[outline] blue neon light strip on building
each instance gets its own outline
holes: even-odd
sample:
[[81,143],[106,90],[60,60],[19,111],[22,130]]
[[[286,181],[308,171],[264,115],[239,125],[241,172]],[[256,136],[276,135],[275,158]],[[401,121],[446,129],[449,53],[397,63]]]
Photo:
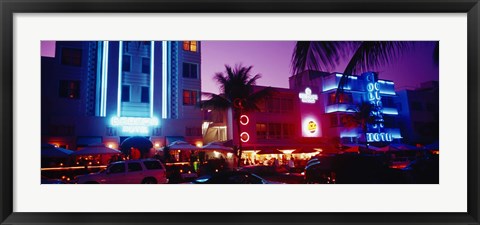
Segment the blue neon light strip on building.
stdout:
[[107,91],[108,71],[108,61],[109,45],[108,41],[103,41],[102,62],[101,86],[101,90],[100,109],[100,116],[105,118],[106,114],[106,109]]
[[330,105],[326,107],[326,113],[341,112],[353,112],[353,110],[348,107],[350,105],[344,104],[333,104],[335,105]]
[[121,104],[122,86],[122,68],[123,50],[123,41],[119,41],[119,51],[118,76],[118,82],[117,101],[117,117],[120,117],[121,111]]
[[167,50],[168,42],[166,41],[162,41],[162,118],[165,119],[167,118],[167,88],[168,68],[167,61],[168,63],[167,54],[168,48]]
[[153,97],[154,89],[154,41],[151,41],[151,45],[150,64],[150,117],[153,117],[153,105],[154,101]]
[[380,94],[389,95],[396,95],[396,93],[394,91],[380,90]]
[[[332,85],[324,87],[326,86],[324,86],[323,91],[324,92],[337,89],[338,88],[338,84],[336,85]],[[344,87],[344,90],[351,90],[351,88],[349,87]]]
[[383,108],[382,111],[383,114],[388,115],[398,115],[398,113],[397,109],[393,108]]

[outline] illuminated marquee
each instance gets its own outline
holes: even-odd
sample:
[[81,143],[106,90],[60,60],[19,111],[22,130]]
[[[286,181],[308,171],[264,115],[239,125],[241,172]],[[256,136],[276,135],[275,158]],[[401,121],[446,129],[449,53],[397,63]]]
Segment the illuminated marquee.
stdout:
[[145,134],[149,132],[149,127],[154,127],[159,125],[159,120],[155,117],[148,118],[134,117],[112,117],[111,121],[110,122],[112,126],[121,127],[122,131],[122,132],[129,133],[140,133]]
[[388,133],[383,133],[384,132],[380,133],[368,133],[366,134],[367,142],[390,142],[394,139],[392,139],[392,134]]
[[316,94],[312,94],[312,90],[311,89],[307,87],[304,93],[299,93],[299,97],[303,103],[307,103],[311,104],[315,103],[318,99],[318,95]]

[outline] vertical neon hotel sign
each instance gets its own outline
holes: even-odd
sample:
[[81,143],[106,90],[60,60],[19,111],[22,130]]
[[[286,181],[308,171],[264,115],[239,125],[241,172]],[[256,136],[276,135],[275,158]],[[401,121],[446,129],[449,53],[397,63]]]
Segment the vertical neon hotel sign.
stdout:
[[366,76],[367,84],[367,93],[370,104],[376,106],[374,111],[370,112],[376,117],[375,123],[371,125],[372,128],[377,130],[377,132],[372,132],[366,133],[366,138],[367,142],[392,142],[392,136],[390,133],[382,132],[384,125],[384,121],[382,111],[382,105],[380,93],[380,84],[375,80],[374,73],[370,73]]

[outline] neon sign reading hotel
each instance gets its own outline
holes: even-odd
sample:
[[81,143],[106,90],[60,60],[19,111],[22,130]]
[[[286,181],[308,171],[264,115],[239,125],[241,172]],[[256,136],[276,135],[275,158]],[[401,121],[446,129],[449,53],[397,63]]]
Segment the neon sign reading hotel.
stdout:
[[382,113],[382,105],[380,93],[380,86],[379,82],[376,82],[375,78],[374,73],[370,73],[366,75],[367,85],[367,92],[368,100],[371,104],[375,106],[375,109],[371,112],[375,118],[375,122],[370,126],[374,129],[377,129],[377,132],[366,133],[366,138],[365,136],[367,142],[392,142],[392,134],[388,133],[382,131],[384,127],[384,121]]
[[299,93],[299,97],[303,103],[305,103],[314,104],[318,99],[318,95],[316,94],[312,94],[312,90],[311,89],[307,87],[304,93]]

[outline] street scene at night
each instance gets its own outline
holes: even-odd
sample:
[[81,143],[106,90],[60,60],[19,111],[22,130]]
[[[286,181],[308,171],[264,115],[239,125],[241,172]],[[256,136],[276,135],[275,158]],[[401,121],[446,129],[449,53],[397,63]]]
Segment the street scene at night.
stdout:
[[41,144],[41,184],[313,184],[439,184],[439,41],[162,41],[41,41]]

